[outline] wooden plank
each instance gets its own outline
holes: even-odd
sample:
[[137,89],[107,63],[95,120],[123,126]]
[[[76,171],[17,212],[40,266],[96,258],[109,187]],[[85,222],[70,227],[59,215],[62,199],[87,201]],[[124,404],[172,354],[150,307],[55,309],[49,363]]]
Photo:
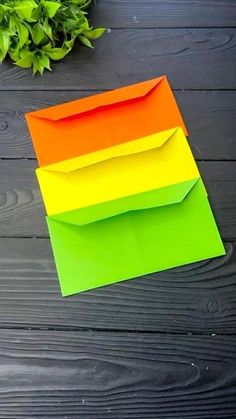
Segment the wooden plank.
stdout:
[[0,163],[0,176],[1,180],[0,187],[0,230],[2,236],[43,236],[48,234],[47,231],[45,219],[45,213],[35,174],[36,165],[36,161],[8,160],[2,160]]
[[[48,235],[44,217],[45,213],[41,197],[34,172],[37,165],[35,161],[13,160],[1,160],[0,165],[0,236],[15,237],[44,237]],[[235,218],[236,204],[236,162],[199,162],[199,167],[207,187],[214,212],[222,235],[225,240],[236,240],[236,222]]]
[[31,71],[20,69],[10,63],[4,63],[0,70],[0,90],[64,90],[108,89],[158,76],[166,73],[174,89],[236,89],[236,63],[235,59],[236,47],[236,29],[225,28],[227,29],[132,29],[112,30],[96,42],[96,49],[94,50],[81,46],[76,47],[63,61],[55,64],[53,73],[47,72],[44,77],[39,76],[33,77]]
[[87,333],[28,331],[0,331],[0,338],[1,388],[0,386],[1,418],[8,419],[50,417],[54,418],[113,419],[133,418],[172,419],[179,418],[210,419],[215,418],[226,419],[235,419],[236,403],[236,337],[173,336],[160,336],[153,334]]
[[[175,94],[181,110],[183,114],[190,133],[189,138],[194,154],[197,159],[215,159],[219,160],[236,159],[236,91],[177,91]],[[53,92],[47,91],[27,92],[20,91],[16,92],[1,92],[0,115],[0,157],[5,158],[31,158],[35,157],[24,118],[24,113],[30,111],[93,94],[96,92],[82,91]]]
[[0,239],[0,327],[53,328],[70,328],[106,330],[152,331],[166,333],[186,333],[235,334],[236,316],[236,243],[226,243],[226,256],[139,278],[119,283],[66,298],[62,298],[60,292],[49,240],[45,239]]
[[169,0],[168,2],[165,0],[131,0],[127,1],[123,0],[99,0],[92,10],[92,20],[95,25],[112,28],[131,28],[182,27],[235,27],[236,23],[236,5],[234,0]]

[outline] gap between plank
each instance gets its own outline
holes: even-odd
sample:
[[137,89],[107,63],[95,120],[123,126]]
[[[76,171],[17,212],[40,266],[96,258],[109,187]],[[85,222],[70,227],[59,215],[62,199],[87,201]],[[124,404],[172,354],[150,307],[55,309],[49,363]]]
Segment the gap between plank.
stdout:
[[[73,89],[69,88],[57,88],[53,89],[43,88],[37,88],[27,87],[23,89],[21,88],[14,88],[12,89],[8,87],[9,88],[0,88],[0,92],[85,92],[83,93],[89,92],[93,92],[97,93],[108,92],[112,90],[113,90],[117,89],[113,87],[104,89],[100,89],[90,88],[92,89],[84,88],[86,89],[76,88]],[[206,92],[211,91],[216,92],[220,91],[221,92],[236,91],[236,87],[234,87],[230,88],[177,88],[172,88],[173,93],[174,92],[195,92],[193,91],[200,92]],[[116,87],[119,88],[127,86],[128,85],[123,85],[121,86]],[[135,82],[137,83],[142,82],[142,80]]]
[[147,330],[125,329],[116,329],[88,327],[79,327],[73,326],[69,327],[59,326],[20,326],[16,325],[12,326],[5,326],[0,324],[0,330],[17,330],[40,331],[38,330],[45,331],[53,331],[76,332],[87,332],[110,333],[115,333],[144,334],[148,334],[170,336],[210,336],[214,337],[225,336],[236,336],[236,332],[234,333],[223,333],[191,332],[171,332],[159,331]]
[[159,30],[166,30],[188,29],[196,30],[201,29],[205,30],[210,29],[214,29],[218,30],[225,29],[235,29],[236,27],[235,25],[229,26],[145,26],[141,27],[137,26],[138,27],[133,26],[133,27],[126,25],[128,26],[123,27],[117,26],[110,26],[105,29],[107,30],[111,29],[112,30]]

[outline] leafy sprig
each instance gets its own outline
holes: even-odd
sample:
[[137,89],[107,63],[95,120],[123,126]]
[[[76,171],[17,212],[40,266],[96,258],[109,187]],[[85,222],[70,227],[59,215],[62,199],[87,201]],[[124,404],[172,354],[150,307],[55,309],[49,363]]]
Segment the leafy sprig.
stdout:
[[104,28],[94,28],[90,26],[88,19],[86,10],[92,0],[0,0],[0,64],[8,54],[16,65],[23,68],[32,68],[35,75],[38,72],[42,75],[45,69],[51,70],[50,62],[64,58],[72,49],[76,39],[79,39],[82,43],[88,47],[93,48],[91,41],[100,37],[104,33]]

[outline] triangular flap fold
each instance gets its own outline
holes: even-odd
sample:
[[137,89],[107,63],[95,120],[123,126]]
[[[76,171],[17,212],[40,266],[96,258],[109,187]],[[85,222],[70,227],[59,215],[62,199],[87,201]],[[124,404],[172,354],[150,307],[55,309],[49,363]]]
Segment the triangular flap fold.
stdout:
[[160,84],[164,79],[167,83],[166,75],[161,77],[124,87],[114,90],[108,92],[102,93],[73,101],[63,104],[25,114],[27,119],[32,117],[54,121],[58,121],[66,118],[96,110],[105,107],[125,102],[144,97]]
[[49,216],[49,218],[59,221],[75,225],[84,225],[99,221],[131,211],[147,210],[153,208],[179,203],[183,201],[193,188],[200,178],[194,178],[180,183],[157,189],[126,197],[111,201],[109,201],[83,208],[59,214]]
[[105,161],[113,158],[117,158],[134,154],[138,154],[146,151],[161,147],[174,136],[177,131],[180,130],[182,131],[182,128],[179,127],[168,130],[139,139],[124,143],[104,149],[100,150],[67,160],[50,165],[44,166],[36,170],[44,170],[52,172],[67,173]]

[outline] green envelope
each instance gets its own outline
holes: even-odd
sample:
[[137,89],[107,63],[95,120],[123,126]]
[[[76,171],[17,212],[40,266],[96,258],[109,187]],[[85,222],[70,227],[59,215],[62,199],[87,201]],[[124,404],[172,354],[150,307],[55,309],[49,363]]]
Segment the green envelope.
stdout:
[[196,178],[184,182],[104,203],[91,207],[79,209],[62,215],[48,216],[47,220],[62,293],[65,296],[135,277],[226,254],[209,204],[206,191],[201,178]]

